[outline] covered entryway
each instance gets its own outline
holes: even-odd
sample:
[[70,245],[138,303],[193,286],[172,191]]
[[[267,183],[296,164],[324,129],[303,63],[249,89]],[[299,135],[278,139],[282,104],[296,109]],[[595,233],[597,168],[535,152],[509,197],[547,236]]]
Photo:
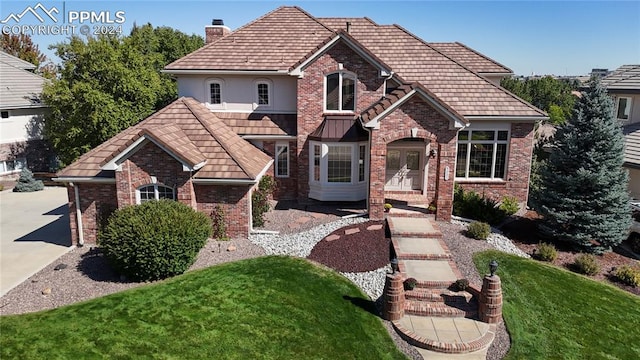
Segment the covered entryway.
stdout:
[[387,150],[386,159],[385,182],[385,191],[409,191],[422,190],[425,186],[424,182],[426,165],[426,144],[422,141],[414,141],[400,140],[389,144]]

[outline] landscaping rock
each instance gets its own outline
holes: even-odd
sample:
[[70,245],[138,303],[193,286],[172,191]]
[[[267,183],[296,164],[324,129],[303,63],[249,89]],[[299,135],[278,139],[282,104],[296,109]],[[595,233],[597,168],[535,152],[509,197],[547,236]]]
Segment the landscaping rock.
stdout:
[[46,296],[51,294],[52,290],[51,288],[46,288],[44,289],[43,289],[41,293],[42,293],[42,295]]
[[58,265],[54,267],[54,271],[59,271],[67,268],[68,266],[67,264],[62,263],[58,264]]
[[236,251],[237,249],[237,247],[236,246],[232,244],[233,245],[229,245],[227,248],[227,251],[230,252]]
[[373,231],[382,229],[383,225],[381,224],[377,224],[375,225],[371,225],[367,227],[368,232],[369,231]]
[[333,234],[334,235],[330,235],[325,238],[325,240],[329,242],[334,241],[339,239],[340,237],[339,235]]
[[360,229],[358,228],[351,228],[353,229],[349,229],[345,230],[345,235],[350,235],[355,234],[360,232]]

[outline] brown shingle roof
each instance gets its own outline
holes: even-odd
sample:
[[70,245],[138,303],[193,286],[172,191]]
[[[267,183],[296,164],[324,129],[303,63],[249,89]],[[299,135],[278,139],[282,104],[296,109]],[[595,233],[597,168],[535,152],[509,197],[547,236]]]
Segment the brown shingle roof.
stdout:
[[625,146],[624,159],[625,163],[636,167],[640,167],[640,123],[632,123],[634,124],[627,125],[623,127],[623,133],[625,137]]
[[297,136],[297,114],[277,114],[255,113],[230,113],[214,113],[214,115],[220,119],[236,133],[240,135],[279,136]]
[[432,42],[428,42],[427,44],[455,61],[476,72],[481,73],[498,73],[511,74],[514,72],[507,67],[491,59],[459,42],[438,43]]
[[225,37],[205,46],[186,56],[168,65],[166,70],[204,69],[227,70],[287,70],[300,59],[330,35],[332,31],[298,7],[281,7],[234,31]]
[[100,176],[113,177],[113,173],[102,171],[102,166],[133,143],[141,136],[148,135],[166,147],[188,163],[195,164],[202,162],[201,155],[207,163],[193,175],[195,179],[226,179],[255,180],[270,162],[271,158],[241,138],[220,119],[215,116],[210,110],[192,98],[183,97],[179,99],[135,125],[123,131],[82,156],[75,162],[59,172],[58,177],[95,177]]
[[622,93],[626,91],[640,91],[640,65],[623,65],[617,69],[611,74],[605,77],[601,81],[602,85],[607,88],[608,91]]

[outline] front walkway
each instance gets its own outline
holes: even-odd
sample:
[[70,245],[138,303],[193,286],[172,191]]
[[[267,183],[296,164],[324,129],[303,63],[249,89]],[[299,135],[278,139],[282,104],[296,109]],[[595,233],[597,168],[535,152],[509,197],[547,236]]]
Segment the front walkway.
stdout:
[[486,359],[487,351],[495,336],[496,326],[477,321],[478,300],[469,293],[452,291],[450,286],[462,276],[452,259],[432,216],[425,215],[421,212],[400,211],[387,217],[393,245],[399,264],[399,269],[404,279],[413,278],[417,279],[417,286],[413,290],[405,291],[405,301],[404,316],[393,324],[400,336],[416,347],[425,359]]

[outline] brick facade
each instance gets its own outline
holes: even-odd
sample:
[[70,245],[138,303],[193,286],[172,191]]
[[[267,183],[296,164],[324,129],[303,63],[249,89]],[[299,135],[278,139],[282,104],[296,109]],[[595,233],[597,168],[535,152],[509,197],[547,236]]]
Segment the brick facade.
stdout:
[[273,177],[276,182],[276,188],[272,197],[276,200],[295,200],[297,197],[299,170],[297,158],[297,141],[293,140],[285,142],[289,144],[289,177],[276,177],[274,173],[275,171],[275,149],[276,143],[283,143],[286,141],[263,141],[262,150],[274,159],[274,163],[267,172],[266,174]]
[[202,212],[210,216],[213,214],[216,205],[220,205],[224,211],[227,227],[227,235],[232,238],[246,238],[250,230],[249,223],[251,215],[251,210],[250,206],[252,185],[202,185],[196,184],[194,187],[197,206],[197,210]]
[[[78,189],[80,201],[80,207],[82,214],[83,237],[85,243],[94,244],[97,242],[97,234],[100,227],[112,212],[118,207],[116,189],[115,184],[74,183],[74,186]],[[75,189],[71,185],[67,186],[69,203],[71,236],[72,244],[79,244],[78,227],[76,212]]]
[[505,181],[476,181],[472,182],[464,181],[458,183],[464,190],[472,190],[489,198],[499,201],[505,196],[509,196],[516,197],[523,208],[528,200],[529,180],[531,168],[531,160],[534,144],[534,123],[528,123],[513,123],[511,126],[511,138],[509,144],[507,164],[507,170]]
[[309,189],[309,146],[308,135],[317,129],[324,119],[324,84],[326,75],[340,70],[338,65],[342,63],[343,71],[355,73],[357,77],[356,88],[356,109],[354,114],[358,114],[379,100],[384,94],[384,79],[379,76],[379,71],[342,42],[339,42],[304,69],[304,77],[298,80],[297,94],[298,129],[297,151],[298,175],[298,199],[303,200],[308,197]]

